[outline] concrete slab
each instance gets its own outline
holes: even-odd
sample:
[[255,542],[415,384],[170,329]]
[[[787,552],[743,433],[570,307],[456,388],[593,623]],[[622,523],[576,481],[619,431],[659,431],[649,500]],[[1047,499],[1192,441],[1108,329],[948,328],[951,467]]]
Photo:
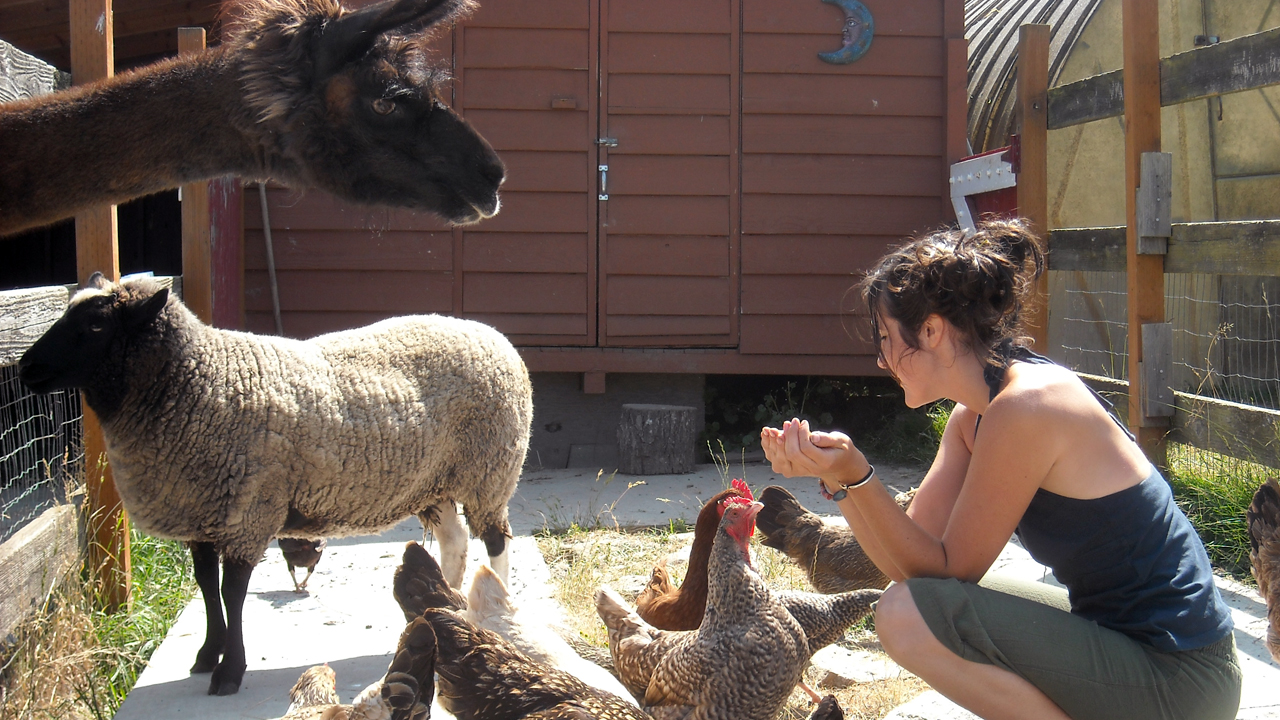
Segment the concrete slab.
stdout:
[[[308,594],[295,594],[280,553],[273,547],[254,573],[244,610],[249,668],[239,695],[221,698],[206,696],[208,675],[190,676],[187,671],[204,637],[204,607],[198,596],[183,612],[116,716],[117,720],[157,720],[193,715],[210,720],[260,720],[280,717],[287,707],[287,693],[303,669],[327,661],[335,670],[344,702],[384,674],[404,622],[390,591],[391,580],[406,541],[423,539],[420,526],[412,519],[379,536],[333,540],[311,580]],[[538,604],[551,614],[561,611],[548,596],[549,573],[531,535],[545,528],[612,526],[626,527],[663,525],[676,520],[692,523],[705,500],[727,485],[729,477],[744,477],[755,491],[771,484],[785,484],[806,507],[820,512],[833,509],[820,496],[813,480],[784,480],[760,463],[736,463],[727,470],[713,465],[700,466],[691,475],[642,477],[604,474],[581,469],[527,471],[509,508],[515,540],[512,544],[511,587],[520,605]],[[1280,670],[1265,650],[1266,608],[1254,590],[1223,579],[1218,585],[1233,608],[1246,683],[1240,718],[1280,720]],[[1032,579],[1054,582],[1052,577],[1013,542],[997,559],[996,569]],[[901,491],[920,480],[921,469],[885,465],[878,468],[886,483]],[[469,568],[482,561],[483,545],[473,540]],[[448,714],[436,707],[432,718],[449,718]],[[946,705],[930,702],[929,709]],[[964,717],[944,715],[910,717]]]

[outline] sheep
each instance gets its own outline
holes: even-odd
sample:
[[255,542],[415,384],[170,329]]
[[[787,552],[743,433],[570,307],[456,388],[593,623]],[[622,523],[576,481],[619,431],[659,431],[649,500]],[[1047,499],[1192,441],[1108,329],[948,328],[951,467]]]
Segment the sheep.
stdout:
[[[97,273],[72,298],[66,312],[19,360],[19,379],[35,393],[78,387],[100,421],[119,494],[138,528],[154,536],[188,541],[208,617],[206,638],[191,672],[213,672],[208,694],[237,693],[246,668],[241,619],[249,578],[272,537],[318,538],[380,532],[412,514],[437,533],[447,581],[460,586],[465,568],[467,536],[454,503],[462,504],[469,528],[484,541],[493,569],[507,577],[508,502],[515,489],[528,446],[532,408],[531,388],[526,365],[505,337],[482,323],[444,316],[406,316],[303,341],[207,327],[158,281],[144,277],[113,284]],[[218,588],[218,558],[222,559],[225,626]]]
[[334,0],[241,0],[229,6],[222,45],[80,87],[0,106],[0,236],[51,223],[98,204],[116,203],[190,182],[230,174],[257,180],[273,179],[296,189],[319,188],[355,203],[392,206],[432,212],[453,223],[470,223],[496,214],[505,168],[493,149],[468,123],[448,108],[447,74],[431,67],[426,33],[475,8],[474,0],[391,0],[350,12]]

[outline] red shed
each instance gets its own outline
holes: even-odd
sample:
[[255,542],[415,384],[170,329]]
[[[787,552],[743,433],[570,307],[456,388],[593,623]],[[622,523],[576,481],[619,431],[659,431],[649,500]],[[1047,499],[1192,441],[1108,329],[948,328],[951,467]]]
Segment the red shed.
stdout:
[[[496,147],[509,169],[500,215],[475,225],[450,229],[423,215],[348,207],[320,193],[268,192],[284,331],[297,337],[349,327],[399,313],[448,312],[492,323],[521,346],[531,370],[585,373],[770,373],[851,375],[876,373],[870,349],[841,311],[857,308],[848,288],[885,247],[907,235],[951,220],[946,182],[949,164],[966,154],[966,57],[961,0],[864,0],[874,22],[874,40],[865,55],[848,65],[823,62],[818,53],[840,49],[847,0],[485,0],[480,10],[436,44],[454,65],[453,104]],[[254,331],[274,331],[260,206],[253,191],[245,194],[247,326]]]

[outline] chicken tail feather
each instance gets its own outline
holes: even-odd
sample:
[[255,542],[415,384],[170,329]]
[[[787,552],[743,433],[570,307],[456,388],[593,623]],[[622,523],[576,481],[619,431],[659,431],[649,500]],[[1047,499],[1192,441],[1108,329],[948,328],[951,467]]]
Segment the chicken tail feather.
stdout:
[[787,489],[778,486],[768,486],[761,492],[760,501],[764,506],[756,517],[756,526],[763,535],[762,544],[786,552],[787,548],[787,532],[797,518],[810,514]]
[[401,636],[396,653],[384,679],[381,691],[382,698],[391,709],[391,720],[421,720],[429,717],[429,710],[435,691],[434,678],[437,653],[437,639],[431,624],[421,617],[416,617],[406,628]]
[[411,621],[430,608],[446,608],[454,610],[465,610],[468,602],[462,595],[449,586],[438,563],[422,545],[412,541],[407,543],[401,564],[395,572],[393,582],[393,595],[401,607],[407,621]]

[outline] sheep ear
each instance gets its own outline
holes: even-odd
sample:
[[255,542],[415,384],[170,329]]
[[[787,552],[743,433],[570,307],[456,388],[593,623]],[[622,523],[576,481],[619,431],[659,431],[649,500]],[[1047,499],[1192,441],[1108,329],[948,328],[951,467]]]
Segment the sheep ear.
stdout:
[[127,302],[124,308],[124,322],[128,331],[135,331],[149,324],[158,316],[165,306],[169,296],[169,288],[162,288],[149,297]]
[[316,57],[316,65],[322,79],[348,63],[364,55],[382,33],[392,30],[410,33],[432,26],[460,12],[474,7],[473,0],[388,0],[350,13],[328,24],[323,33]]
[[106,288],[109,284],[102,272],[94,272],[87,281],[85,285],[85,289],[93,289],[102,290]]

